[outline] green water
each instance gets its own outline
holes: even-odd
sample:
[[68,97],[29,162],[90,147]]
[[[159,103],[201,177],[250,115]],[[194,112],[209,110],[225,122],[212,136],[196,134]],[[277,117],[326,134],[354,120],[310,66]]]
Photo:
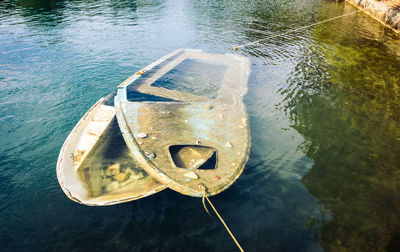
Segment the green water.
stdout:
[[[220,223],[205,213],[200,199],[184,196],[169,190],[134,202],[108,207],[89,207],[80,205],[68,199],[59,187],[55,171],[57,156],[66,137],[84,113],[101,97],[113,91],[118,84],[133,73],[162,56],[178,48],[192,48],[214,53],[232,53],[231,47],[354,11],[352,6],[327,0],[211,1],[162,1],[30,1],[0,1],[0,242],[2,251],[89,251],[233,251],[236,247]],[[230,188],[211,199],[239,241],[246,251],[399,251],[400,245],[400,38],[366,15],[358,13],[331,22],[265,41],[236,53],[250,57],[252,70],[245,102],[249,115],[252,139],[250,158],[243,174]]]

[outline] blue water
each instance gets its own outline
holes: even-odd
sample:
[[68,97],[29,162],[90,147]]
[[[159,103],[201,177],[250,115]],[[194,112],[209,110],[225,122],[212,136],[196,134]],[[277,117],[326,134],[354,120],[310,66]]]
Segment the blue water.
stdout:
[[[218,220],[210,218],[205,212],[200,199],[181,195],[170,189],[134,202],[108,207],[87,207],[69,200],[58,185],[55,171],[57,156],[66,137],[87,109],[101,97],[113,91],[124,79],[160,57],[178,48],[193,48],[215,53],[232,53],[231,47],[354,11],[350,5],[327,0],[209,1],[202,0],[140,1],[69,1],[20,0],[0,1],[0,250],[57,251],[234,251],[236,247]],[[250,158],[243,174],[230,188],[211,199],[239,241],[246,251],[395,251],[400,249],[400,52],[399,37],[366,15],[358,13],[334,21],[262,42],[258,45],[246,48],[236,53],[250,57],[252,70],[249,81],[249,90],[245,100],[249,115],[252,138]]]

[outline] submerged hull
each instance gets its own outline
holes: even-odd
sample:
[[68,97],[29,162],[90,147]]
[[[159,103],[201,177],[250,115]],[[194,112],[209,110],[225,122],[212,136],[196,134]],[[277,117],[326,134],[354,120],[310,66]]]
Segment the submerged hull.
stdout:
[[130,201],[151,195],[166,188],[166,187],[150,177],[140,166],[133,157],[126,145],[123,139],[118,126],[115,115],[115,111],[111,101],[114,97],[114,94],[107,97],[100,99],[80,120],[68,136],[60,152],[57,164],[57,175],[59,183],[65,194],[71,199],[79,203],[87,205],[110,205]]
[[[243,103],[243,97],[247,90],[247,82],[249,70],[249,62],[247,58],[231,55],[217,55],[191,50],[177,50],[152,64],[129,78],[118,87],[118,93],[115,99],[116,114],[121,131],[127,145],[139,163],[151,176],[172,189],[186,195],[202,197],[201,186],[205,187],[207,195],[214,195],[228,188],[241,174],[247,161],[250,148],[250,137],[247,112]],[[187,80],[181,77],[191,71],[194,73]],[[213,74],[222,76],[216,82]],[[206,75],[200,74],[202,67]],[[201,86],[191,89],[196,84]]]

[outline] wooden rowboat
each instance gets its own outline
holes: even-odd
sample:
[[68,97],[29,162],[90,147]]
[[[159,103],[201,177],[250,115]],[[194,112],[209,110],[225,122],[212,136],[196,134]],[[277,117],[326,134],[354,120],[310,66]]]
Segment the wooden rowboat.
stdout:
[[96,102],[78,122],[65,141],[59,155],[57,165],[57,175],[60,186],[66,195],[71,199],[79,203],[87,205],[110,205],[130,201],[151,195],[166,188],[166,187],[150,177],[141,167],[136,161],[130,153],[123,139],[116,120],[113,103],[115,92]]
[[242,98],[247,93],[247,84],[250,65],[248,58],[235,55],[219,55],[206,53],[201,51],[180,49],[163,57],[130,77],[119,86],[114,105],[118,122],[123,136],[128,147],[141,167],[156,180],[174,190],[186,195],[202,197],[202,186],[208,195],[214,195],[226,189],[240,176],[248,159],[250,147],[250,137],[247,112]]

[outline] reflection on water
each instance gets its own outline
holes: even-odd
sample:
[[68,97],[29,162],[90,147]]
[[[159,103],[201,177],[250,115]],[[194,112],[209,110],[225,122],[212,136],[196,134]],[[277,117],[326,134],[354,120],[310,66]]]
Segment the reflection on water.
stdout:
[[15,1],[15,5],[11,4],[8,5],[9,8],[3,8],[6,10],[10,11],[11,8],[14,11],[20,11],[21,16],[27,20],[31,24],[40,27],[45,26],[55,26],[62,23],[64,16],[62,12],[65,7],[66,1],[64,0],[54,0],[44,1],[32,0],[34,1],[26,0],[19,0]]
[[[309,172],[302,178],[302,182],[310,193],[322,201],[322,206],[325,211],[330,211],[332,219],[323,224],[319,238],[323,247],[331,252],[344,249],[354,251],[398,251],[400,243],[400,203],[399,198],[400,178],[400,65],[397,56],[393,55],[383,42],[370,37],[360,37],[351,32],[339,35],[323,33],[315,35],[315,39],[324,47],[308,47],[303,50],[303,54],[288,80],[288,87],[281,90],[285,97],[284,108],[290,117],[292,126],[305,138],[300,147],[307,156],[313,159],[315,163]],[[327,28],[335,29],[333,25]]]
[[[107,207],[85,207],[69,200],[60,189],[55,172],[57,156],[66,137],[84,113],[100,98],[114,90],[119,83],[151,62],[178,48],[202,49],[212,53],[233,53],[229,48],[298,27],[354,11],[352,6],[328,0],[213,1],[209,0],[65,1],[30,0],[0,1],[0,224],[0,241],[3,250],[45,250],[180,251],[184,250],[231,251],[235,248],[222,226],[208,217],[199,199],[182,196],[169,190],[130,203]],[[249,161],[241,177],[227,190],[211,199],[246,251],[305,251],[338,250],[361,251],[398,250],[400,235],[399,189],[400,139],[400,49],[398,36],[360,12],[322,25],[265,41],[256,46],[245,48],[237,53],[249,56],[252,62],[248,93],[245,98],[252,135],[252,147]],[[114,155],[104,157],[104,165],[93,160],[90,166],[99,178],[106,168],[116,164],[112,158],[119,158],[111,147],[100,151]],[[92,195],[102,194],[106,188],[98,181],[91,182]],[[120,173],[127,167],[120,162]],[[105,175],[113,183],[114,177]]]

